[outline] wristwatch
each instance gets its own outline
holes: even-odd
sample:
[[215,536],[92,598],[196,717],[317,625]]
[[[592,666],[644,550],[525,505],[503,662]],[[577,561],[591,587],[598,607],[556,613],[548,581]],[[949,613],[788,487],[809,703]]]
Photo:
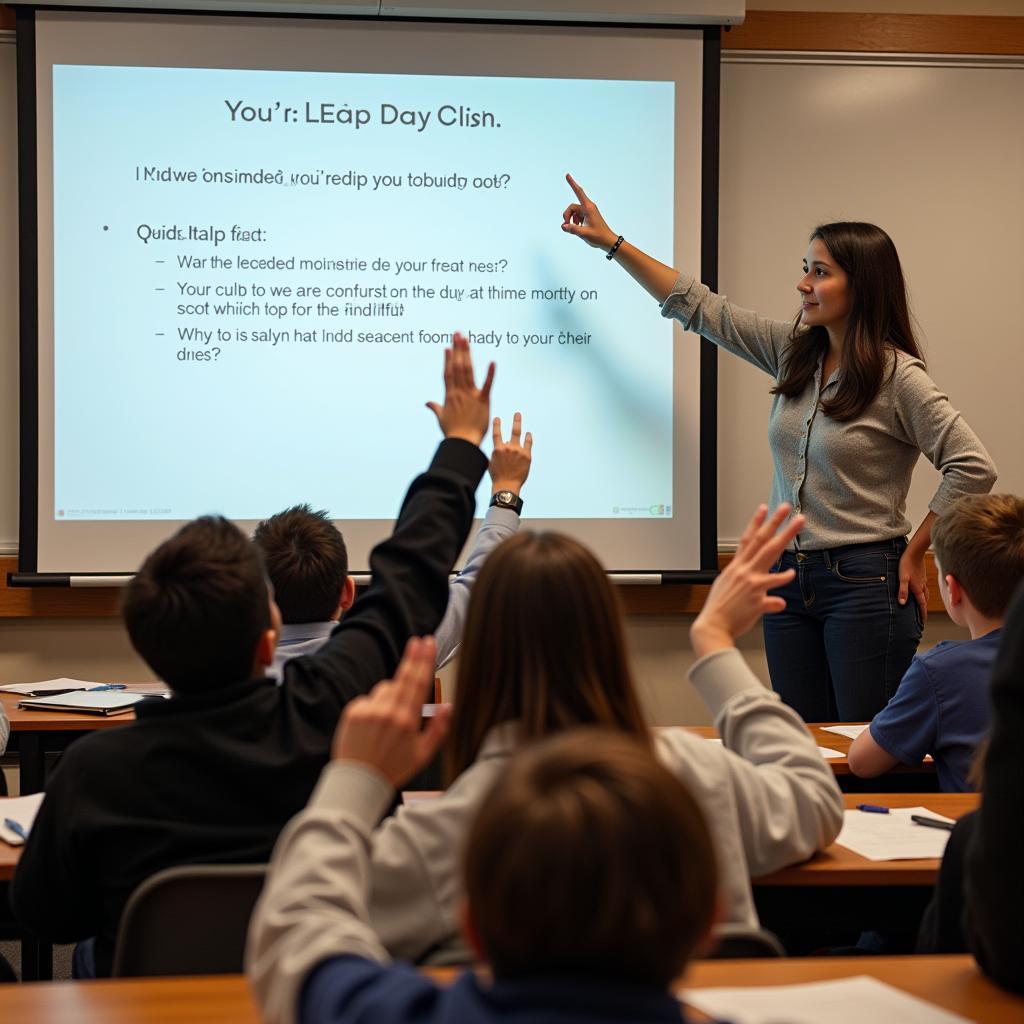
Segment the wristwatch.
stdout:
[[494,493],[490,502],[491,507],[503,508],[511,510],[517,514],[521,514],[523,506],[523,501],[518,495],[509,490],[500,490]]

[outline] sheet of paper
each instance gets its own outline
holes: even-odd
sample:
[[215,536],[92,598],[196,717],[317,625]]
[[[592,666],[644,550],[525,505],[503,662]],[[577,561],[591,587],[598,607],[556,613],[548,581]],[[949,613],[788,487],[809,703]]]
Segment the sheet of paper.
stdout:
[[868,728],[868,723],[861,723],[859,724],[850,724],[826,726],[822,726],[822,731],[828,732],[854,740],[858,738],[865,729]]
[[946,821],[953,820],[923,806],[906,808],[894,808],[887,814],[850,810],[845,810],[843,827],[835,842],[872,861],[930,858],[941,858],[950,833],[941,829],[918,825],[911,821],[911,815],[922,815]]
[[[832,759],[841,758],[846,755],[839,751],[829,748],[819,746],[817,749],[824,759]],[[722,738],[717,738],[707,737],[706,742],[722,744]]]
[[726,988],[688,989],[677,993],[684,1002],[718,1019],[731,1021],[735,1024],[780,1024],[862,1024],[866,1020],[888,1021],[903,1024],[969,1024],[968,1019],[936,1006],[868,976],[791,985]]
[[126,683],[126,689],[121,692],[140,694],[144,696],[157,696],[167,698],[171,697],[172,693],[165,683],[145,682],[142,683]]
[[47,690],[66,689],[76,689],[83,690],[98,685],[98,683],[68,678],[59,678],[35,682],[12,684],[0,686],[0,691],[23,695],[28,695],[32,693]]
[[30,698],[34,707],[41,708],[48,705],[60,708],[108,709],[129,706],[146,699],[146,694],[132,694],[119,690],[108,690],[104,691],[79,691],[37,699]]
[[417,790],[415,791],[403,791],[401,794],[402,804],[409,805],[436,800],[443,795],[443,791],[439,790]]
[[40,792],[26,796],[14,798],[0,798],[0,839],[11,845],[22,845],[24,840],[4,824],[4,819],[11,819],[20,824],[26,833],[30,832],[40,806],[43,800],[44,794]]

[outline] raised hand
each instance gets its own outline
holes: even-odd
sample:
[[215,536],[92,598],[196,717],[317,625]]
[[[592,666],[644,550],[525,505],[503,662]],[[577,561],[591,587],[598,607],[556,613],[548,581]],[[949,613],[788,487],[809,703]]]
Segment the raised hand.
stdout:
[[446,348],[444,354],[444,373],[445,397],[443,406],[433,402],[426,403],[436,416],[445,438],[461,438],[479,446],[489,423],[490,395],[495,369],[494,362],[490,363],[483,383],[480,388],[476,388],[469,341],[456,331],[451,348]]
[[433,685],[435,656],[435,644],[432,637],[418,638],[409,639],[393,680],[380,681],[368,695],[350,701],[343,712],[333,740],[332,758],[362,763],[380,771],[397,790],[431,761],[447,733],[451,710],[450,705],[438,705],[426,726],[421,730],[422,706]]
[[793,569],[771,574],[770,569],[805,523],[805,517],[799,514],[782,526],[791,510],[790,504],[782,504],[768,518],[766,505],[759,506],[746,528],[735,555],[713,584],[701,612],[691,627],[690,634],[695,653],[700,656],[734,645],[736,639],[752,627],[764,615],[785,610],[784,598],[769,595],[769,591],[790,582],[795,574]]
[[489,471],[492,481],[492,494],[502,490],[509,490],[518,495],[528,476],[531,465],[533,440],[530,432],[526,432],[525,439],[521,441],[522,425],[521,413],[515,412],[509,441],[505,442],[502,437],[501,421],[499,417],[494,417],[492,430],[493,450],[489,465]]
[[579,236],[590,245],[607,251],[616,242],[618,235],[608,226],[597,207],[571,175],[567,174],[566,179],[576,196],[577,202],[570,204],[563,213],[562,231]]

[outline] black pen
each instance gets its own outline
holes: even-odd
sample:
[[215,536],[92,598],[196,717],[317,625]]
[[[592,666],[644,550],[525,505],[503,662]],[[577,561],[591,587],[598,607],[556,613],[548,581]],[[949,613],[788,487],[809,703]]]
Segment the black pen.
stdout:
[[81,688],[73,687],[75,688],[68,688],[46,689],[34,690],[26,695],[36,698],[47,696],[61,695],[73,692],[79,692]]
[[942,820],[930,817],[913,814],[910,819],[916,824],[948,831],[952,831],[955,823]]

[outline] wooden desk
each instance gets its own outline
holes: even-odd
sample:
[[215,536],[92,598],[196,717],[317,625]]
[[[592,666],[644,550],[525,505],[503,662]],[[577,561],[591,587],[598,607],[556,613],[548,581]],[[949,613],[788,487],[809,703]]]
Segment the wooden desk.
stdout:
[[10,845],[5,842],[0,841],[0,882],[9,882],[13,877],[14,871],[20,858],[22,846],[14,846]]
[[[0,701],[11,724],[12,743],[16,744],[19,756],[20,794],[25,795],[41,791],[45,783],[45,758],[47,753],[62,751],[76,738],[84,733],[113,727],[135,720],[134,712],[112,716],[21,709],[17,706],[23,695],[0,692]],[[130,692],[154,693],[166,691],[166,685],[159,683],[132,683],[129,688]]]
[[[848,779],[857,777],[850,770],[850,744],[854,741],[846,736],[841,736],[834,732],[824,732],[825,725],[854,725],[859,724],[854,722],[812,722],[807,724],[807,729],[818,746],[826,746],[827,750],[839,751],[843,756],[839,758],[828,758],[828,765],[836,775],[841,786]],[[863,779],[864,783],[875,783],[881,788],[881,778],[894,775],[905,776],[923,776],[921,779],[923,791],[928,785],[934,786],[935,774],[935,762],[930,759],[919,765],[898,765],[879,779]],[[718,730],[712,725],[687,725],[682,727],[707,739],[718,739]],[[657,726],[657,728],[675,728],[672,726]],[[858,803],[864,803],[862,796]]]
[[[131,979],[13,985],[0,988],[0,1010],[5,1020],[57,1024],[224,1024],[260,1024],[244,977],[231,975],[218,977]],[[685,978],[686,987],[751,986],[796,983],[867,975],[982,1024],[1009,1024],[1022,1020],[1024,999],[1002,991],[984,977],[969,956],[930,956],[926,957],[858,957],[706,961],[693,963]],[[453,968],[427,971],[443,984],[457,975]]]
[[[930,887],[934,885],[940,863],[938,859],[926,859],[891,861],[870,861],[848,849],[834,843],[805,862],[753,880],[754,886],[901,886]],[[854,809],[858,803],[872,803],[894,808],[924,806],[942,815],[956,819],[979,806],[979,794],[941,793],[881,794],[846,794],[844,800],[847,809]]]

